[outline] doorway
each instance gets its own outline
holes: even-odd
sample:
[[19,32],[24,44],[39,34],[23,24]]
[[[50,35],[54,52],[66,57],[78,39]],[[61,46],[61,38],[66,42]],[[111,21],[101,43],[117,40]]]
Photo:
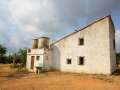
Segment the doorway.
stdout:
[[35,68],[34,67],[34,64],[35,56],[31,56],[31,69]]

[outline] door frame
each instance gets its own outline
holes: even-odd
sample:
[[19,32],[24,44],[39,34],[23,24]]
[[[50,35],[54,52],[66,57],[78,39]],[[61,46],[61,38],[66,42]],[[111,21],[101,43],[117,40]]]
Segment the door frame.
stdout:
[[35,57],[36,56],[31,56],[31,69],[34,69]]

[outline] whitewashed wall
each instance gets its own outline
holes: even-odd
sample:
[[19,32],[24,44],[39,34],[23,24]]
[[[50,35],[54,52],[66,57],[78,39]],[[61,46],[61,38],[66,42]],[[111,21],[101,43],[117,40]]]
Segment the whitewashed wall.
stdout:
[[[28,52],[27,50],[27,59],[26,66],[29,71],[36,71],[36,69],[35,65],[38,63],[43,63],[44,59],[44,49],[31,49],[31,52]],[[34,68],[35,69],[31,70],[31,56],[35,56],[34,63]],[[38,62],[36,59],[37,56],[40,56],[40,60]]]
[[[85,29],[78,32],[63,39],[58,42],[51,45],[52,62],[51,64],[53,68],[63,71],[68,72],[80,72],[87,73],[104,74],[111,74],[111,72],[115,70],[115,52],[113,52],[111,44],[114,44],[112,42],[112,40],[110,44],[110,41],[113,37],[114,39],[114,34],[112,31],[114,28],[110,31],[110,25],[109,20],[110,22],[110,17],[107,17],[102,20],[101,20],[86,28]],[[84,56],[85,58],[85,64],[82,66],[78,65],[78,57],[80,56]],[[84,46],[79,46],[78,43],[78,38],[80,38],[83,37],[84,39]],[[65,63],[67,58],[71,58],[72,60],[72,64],[69,65]]]
[[115,40],[115,33],[114,26],[111,20],[109,20],[109,35],[110,39],[109,37],[110,49],[110,59],[111,63],[110,61],[111,65],[111,72],[114,72],[116,69],[116,46],[114,49],[114,41],[112,40]]

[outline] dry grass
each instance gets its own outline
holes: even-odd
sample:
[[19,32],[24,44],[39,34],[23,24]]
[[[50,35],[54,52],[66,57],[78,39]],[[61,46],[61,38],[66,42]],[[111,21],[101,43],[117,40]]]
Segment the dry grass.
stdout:
[[0,79],[3,78],[9,78],[7,79],[15,78],[19,78],[21,76],[25,74],[28,74],[28,70],[27,70],[24,68],[18,68],[20,67],[14,68],[13,65],[7,64],[0,64]]
[[4,77],[11,76],[15,74],[17,70],[14,68],[15,69],[11,68],[11,65],[9,64],[4,64],[6,65],[2,64],[0,66],[0,77]]
[[[33,73],[26,73],[22,72],[18,74],[17,74],[19,78],[16,78],[16,73],[15,75],[14,73],[15,77],[14,75],[15,78],[7,79],[7,77],[5,72],[5,69],[7,73],[9,70],[10,72],[9,67],[7,72],[7,66],[5,66],[3,65],[2,67],[5,67],[4,70],[0,69],[0,72],[3,74],[2,72],[4,72],[4,77],[3,75],[1,76],[0,74],[0,90],[108,90],[120,90],[120,77],[117,73],[117,75],[108,76],[102,75],[91,75],[81,74],[67,73],[63,73],[55,71],[43,73],[39,75],[37,75]],[[0,66],[1,68],[1,65]],[[14,69],[13,70],[14,72]]]

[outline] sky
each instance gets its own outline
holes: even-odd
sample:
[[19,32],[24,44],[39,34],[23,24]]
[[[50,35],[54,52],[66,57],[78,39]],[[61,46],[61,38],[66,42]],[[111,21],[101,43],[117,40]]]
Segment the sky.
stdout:
[[116,34],[116,51],[120,53],[120,0],[0,0],[0,43],[4,45],[8,48],[9,52],[15,52],[20,49],[18,48],[23,48],[25,47],[30,48],[31,46],[32,39],[37,37],[46,36],[50,37],[51,41],[52,42],[53,42],[68,34],[72,32],[77,28],[81,28],[99,18],[107,15],[111,15],[115,26]]

